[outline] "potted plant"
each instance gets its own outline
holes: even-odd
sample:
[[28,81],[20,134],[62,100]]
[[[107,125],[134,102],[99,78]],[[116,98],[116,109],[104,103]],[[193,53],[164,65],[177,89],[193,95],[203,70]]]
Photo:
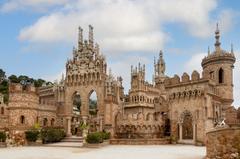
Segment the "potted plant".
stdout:
[[175,136],[173,135],[171,136],[170,137],[171,144],[176,144],[177,142],[177,140]]
[[85,122],[80,122],[79,127],[80,131],[81,130],[83,138],[84,138],[83,143],[84,144],[85,144],[85,140],[87,136],[87,131],[89,127],[88,124],[83,123]]
[[0,132],[0,147],[6,147],[7,146],[6,141],[6,139],[7,137],[5,132]]

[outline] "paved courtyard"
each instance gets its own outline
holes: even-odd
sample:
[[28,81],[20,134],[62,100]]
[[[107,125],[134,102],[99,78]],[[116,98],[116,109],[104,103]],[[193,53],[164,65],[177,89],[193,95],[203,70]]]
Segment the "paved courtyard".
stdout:
[[111,146],[113,145],[104,147],[95,149],[95,148],[88,149],[86,148],[69,148],[47,147],[26,147],[6,148],[0,149],[0,155],[2,159],[203,159],[205,154],[205,147],[198,147],[186,145],[165,145],[145,146],[147,145],[141,146]]

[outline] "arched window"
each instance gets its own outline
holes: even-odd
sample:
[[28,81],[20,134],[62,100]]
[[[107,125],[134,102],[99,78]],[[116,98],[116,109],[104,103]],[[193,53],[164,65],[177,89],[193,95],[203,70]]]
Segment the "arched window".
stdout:
[[219,83],[223,83],[224,81],[224,72],[222,68],[220,68],[218,73],[218,77]]
[[20,116],[20,122],[21,124],[25,124],[25,116],[21,115],[23,116]]
[[3,116],[4,112],[4,107],[2,107],[1,109],[1,113]]
[[55,120],[53,117],[51,120],[51,126],[54,126]]
[[43,122],[43,126],[47,126],[48,125],[48,121],[47,118],[44,118]]

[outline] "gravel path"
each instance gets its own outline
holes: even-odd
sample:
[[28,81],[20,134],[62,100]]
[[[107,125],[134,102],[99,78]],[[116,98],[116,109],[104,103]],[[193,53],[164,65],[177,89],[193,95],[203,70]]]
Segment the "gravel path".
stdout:
[[89,149],[85,148],[61,148],[55,147],[57,148],[51,147],[26,147],[6,148],[0,149],[0,158],[3,159],[203,159],[206,153],[205,147],[199,147],[187,145],[157,145],[151,146],[147,145],[139,146],[134,146],[122,145],[124,146],[116,145],[108,146],[96,149],[94,148]]

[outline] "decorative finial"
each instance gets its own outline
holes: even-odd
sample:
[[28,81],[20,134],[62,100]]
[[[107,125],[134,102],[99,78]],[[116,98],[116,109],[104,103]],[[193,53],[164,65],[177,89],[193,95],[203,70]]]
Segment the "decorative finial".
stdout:
[[231,42],[231,53],[233,54],[234,53],[233,44]]
[[208,55],[210,55],[210,47],[208,45]]
[[99,48],[99,44],[97,43],[95,44],[96,54],[99,55],[99,51],[100,53],[99,49],[100,50]]
[[163,53],[161,49],[159,55],[160,59],[162,59],[163,55]]
[[138,71],[140,71],[140,65],[141,65],[139,61],[138,66]]
[[220,42],[220,33],[218,25],[218,22],[216,25],[215,37],[216,41],[215,44],[215,48],[217,53],[220,53],[220,49],[221,51],[220,47],[221,43]]
[[78,45],[79,51],[82,47],[83,43],[83,30],[79,25],[79,30],[78,41]]
[[94,41],[93,32],[93,28],[90,24],[89,26],[89,44],[92,49],[93,47]]
[[133,73],[133,65],[131,65],[131,73]]

